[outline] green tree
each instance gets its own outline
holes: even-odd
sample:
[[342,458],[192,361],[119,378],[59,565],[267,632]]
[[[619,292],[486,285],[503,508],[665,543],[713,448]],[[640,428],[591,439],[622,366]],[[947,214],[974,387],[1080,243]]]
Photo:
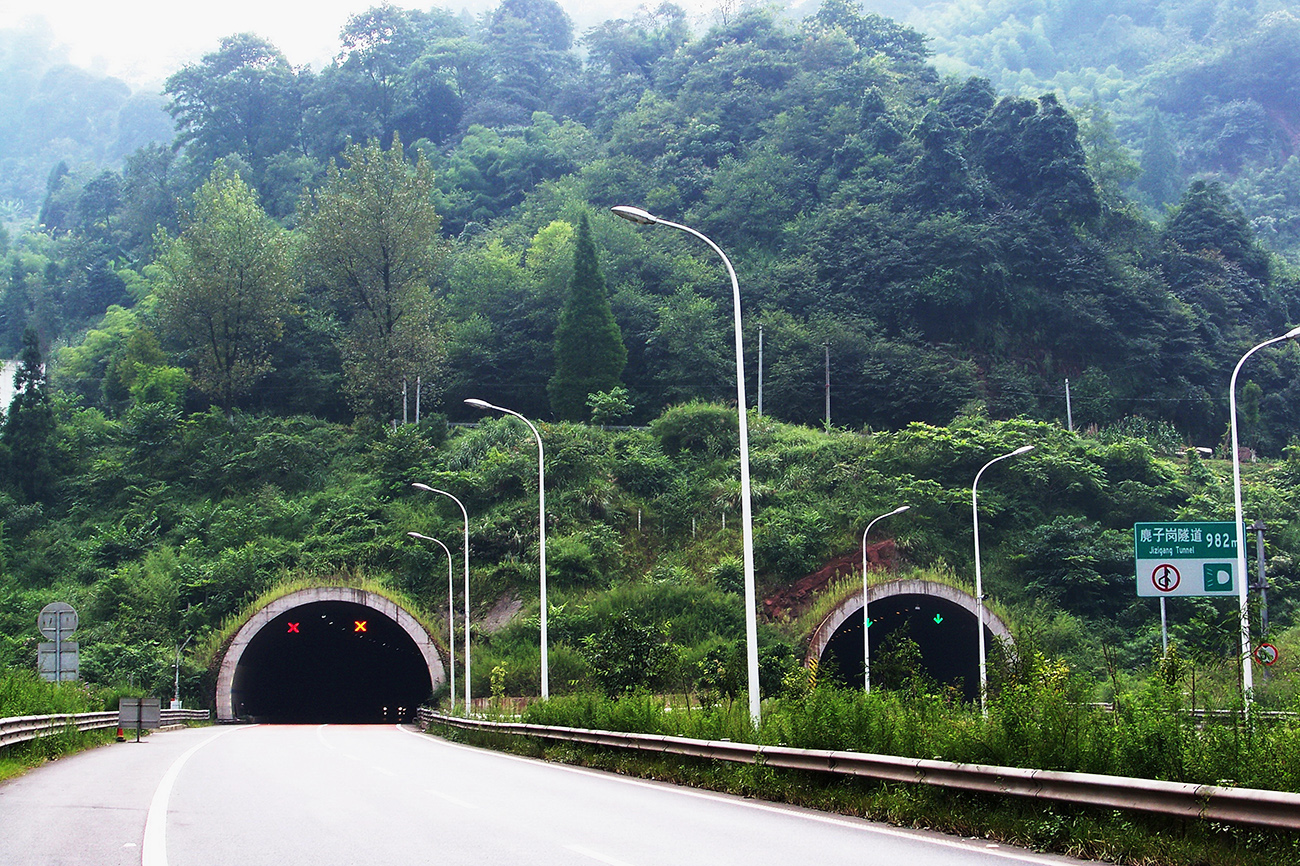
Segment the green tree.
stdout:
[[579,222],[575,248],[574,269],[570,295],[557,327],[555,347],[556,370],[547,387],[553,411],[558,418],[569,420],[584,420],[587,416],[587,399],[592,393],[607,392],[618,386],[627,360],[627,353],[619,327],[614,319],[605,283],[600,271],[587,217],[583,214]]
[[434,205],[434,175],[428,162],[421,156],[413,166],[406,159],[397,135],[387,151],[376,141],[348,146],[341,157],[346,166],[331,162],[324,187],[304,206],[299,218],[305,229],[303,258],[311,285],[324,288],[342,325],[340,347],[344,371],[344,388],[355,411],[381,418],[393,417],[405,380],[413,386],[418,375],[427,386],[435,383],[443,351],[443,336],[438,325],[438,306],[432,290],[443,251],[439,239],[440,218]]
[[48,444],[55,427],[55,420],[46,387],[47,379],[38,337],[34,329],[29,328],[24,331],[19,365],[14,377],[14,394],[5,419],[0,441],[9,465],[7,475],[16,489],[29,502],[40,501],[48,491],[52,475]]
[[163,332],[185,348],[197,388],[217,400],[229,413],[237,398],[249,392],[260,377],[270,371],[271,346],[282,334],[284,320],[291,312],[295,290],[287,235],[260,209],[252,189],[220,165],[194,196],[194,216],[177,239],[159,238],[158,312]]

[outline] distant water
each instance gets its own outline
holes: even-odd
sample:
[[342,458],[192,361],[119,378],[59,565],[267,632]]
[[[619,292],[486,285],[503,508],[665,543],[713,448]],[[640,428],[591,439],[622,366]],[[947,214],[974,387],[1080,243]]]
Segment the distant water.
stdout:
[[19,364],[18,360],[0,362],[0,407],[7,409],[13,397],[14,391],[14,377]]

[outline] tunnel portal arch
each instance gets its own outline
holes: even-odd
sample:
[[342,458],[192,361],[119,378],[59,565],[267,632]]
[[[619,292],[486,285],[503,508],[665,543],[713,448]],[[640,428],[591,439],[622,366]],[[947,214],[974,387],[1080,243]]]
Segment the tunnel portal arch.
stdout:
[[388,597],[364,589],[325,586],[300,590],[275,599],[254,613],[234,635],[222,657],[217,678],[216,705],[218,721],[319,722],[364,722],[409,721],[418,705],[447,680],[441,650],[424,626],[408,611]]
[[[878,682],[876,662],[883,641],[905,626],[910,637],[919,645],[925,670],[939,683],[961,683],[967,700],[978,700],[978,665],[977,600],[972,594],[937,581],[903,578],[868,586],[868,602],[871,611],[870,640],[873,682]],[[828,676],[849,686],[861,687],[863,680],[863,598],[859,591],[846,599],[823,618],[811,637],[804,665],[817,661]],[[1005,622],[984,606],[985,645],[992,646],[995,638],[1013,645],[1014,640]]]

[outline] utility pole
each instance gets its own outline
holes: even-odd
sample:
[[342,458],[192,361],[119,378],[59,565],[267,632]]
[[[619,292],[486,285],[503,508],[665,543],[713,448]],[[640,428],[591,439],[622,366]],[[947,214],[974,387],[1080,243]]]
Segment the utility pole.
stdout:
[[1065,398],[1067,413],[1067,430],[1073,433],[1072,411],[1068,377],[1065,380]]
[[1269,634],[1267,596],[1268,584],[1265,570],[1264,537],[1266,526],[1262,520],[1257,519],[1249,528],[1256,533],[1258,583],[1255,587],[1259,590],[1260,598],[1261,626],[1261,639],[1267,640]]
[[760,323],[759,329],[758,352],[758,372],[757,395],[757,410],[759,415],[763,415],[763,327]]
[[829,355],[829,345],[824,343],[823,345],[825,354],[824,379],[825,403],[825,423],[828,429],[831,423],[831,399],[830,378]]

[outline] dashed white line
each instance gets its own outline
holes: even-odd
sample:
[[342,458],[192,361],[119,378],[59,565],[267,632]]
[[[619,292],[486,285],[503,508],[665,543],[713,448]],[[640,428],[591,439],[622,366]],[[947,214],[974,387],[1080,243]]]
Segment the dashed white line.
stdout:
[[606,856],[579,845],[571,844],[564,846],[566,849],[610,866],[632,866],[627,862]]

